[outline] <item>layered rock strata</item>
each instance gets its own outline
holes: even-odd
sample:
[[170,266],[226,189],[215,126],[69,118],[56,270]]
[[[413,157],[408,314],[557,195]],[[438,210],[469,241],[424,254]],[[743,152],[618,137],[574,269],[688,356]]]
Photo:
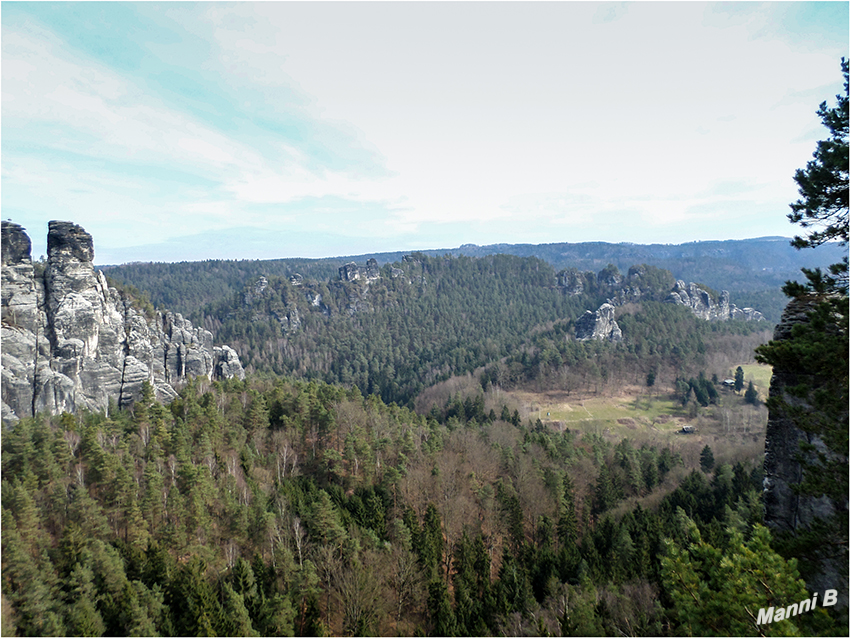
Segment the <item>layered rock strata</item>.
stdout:
[[176,396],[175,386],[197,376],[215,379],[245,376],[237,354],[229,346],[214,347],[211,332],[195,327],[178,313],[158,312],[148,316],[114,288],[109,287],[103,273],[93,269],[94,248],[91,236],[75,223],[54,221],[49,223],[47,260],[44,265],[31,262],[31,242],[22,226],[4,221],[2,230],[2,417],[7,422],[42,411],[54,413],[107,409],[111,399],[121,406],[131,405],[140,395],[143,382],[151,383],[158,398],[167,402]]

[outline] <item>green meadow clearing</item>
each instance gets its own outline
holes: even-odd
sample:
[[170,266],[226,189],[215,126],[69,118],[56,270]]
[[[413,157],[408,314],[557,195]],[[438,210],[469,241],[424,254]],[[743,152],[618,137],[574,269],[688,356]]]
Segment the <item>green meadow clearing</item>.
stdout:
[[[518,402],[525,407],[527,418],[540,421],[553,427],[576,429],[584,431],[605,431],[609,434],[625,436],[641,431],[655,431],[661,433],[674,433],[693,420],[695,415],[682,405],[669,391],[633,387],[627,389],[619,396],[601,396],[579,397],[562,392],[554,391],[540,393],[526,392],[515,392],[511,393]],[[767,396],[772,372],[770,366],[755,364],[744,364],[745,385],[752,381],[759,392],[759,398],[763,401]],[[743,402],[743,392],[737,394],[730,390],[718,388],[720,395],[719,405],[700,409],[699,414],[703,417],[708,417],[723,407],[740,407]]]

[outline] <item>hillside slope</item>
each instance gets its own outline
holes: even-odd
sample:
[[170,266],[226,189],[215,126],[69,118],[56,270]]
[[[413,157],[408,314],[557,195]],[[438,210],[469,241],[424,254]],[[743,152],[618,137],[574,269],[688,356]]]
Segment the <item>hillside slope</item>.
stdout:
[[[839,248],[827,245],[811,251],[796,251],[786,238],[769,237],[756,239],[700,242],[676,245],[658,244],[649,245],[604,243],[501,244],[485,246],[468,244],[457,248],[420,251],[431,257],[449,254],[481,257],[498,254],[537,258],[547,262],[556,270],[571,268],[596,272],[611,263],[623,271],[634,264],[647,264],[669,270],[676,279],[699,282],[716,289],[730,291],[739,305],[759,308],[773,324],[779,321],[786,300],[778,289],[787,280],[799,280],[801,267],[824,267],[839,260],[843,254]],[[335,278],[339,267],[351,261],[362,263],[372,258],[382,265],[402,260],[406,252],[391,252],[321,259],[235,260],[212,260],[200,262],[162,263],[137,263],[103,267],[109,277],[147,292],[152,302],[191,316],[206,305],[226,298],[262,276],[288,277],[297,272],[308,278],[331,280]]]

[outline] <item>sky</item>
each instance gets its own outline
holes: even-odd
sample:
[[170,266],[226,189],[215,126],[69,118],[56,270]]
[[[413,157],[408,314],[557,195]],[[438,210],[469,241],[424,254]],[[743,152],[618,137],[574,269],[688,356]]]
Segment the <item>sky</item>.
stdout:
[[381,2],[93,3],[2,2],[1,216],[24,226],[33,240],[33,258],[45,253],[48,220],[77,222],[95,237],[95,263],[318,257],[502,243],[605,242],[666,243],[793,235],[800,231],[785,218],[797,196],[794,171],[805,165],[825,131],[815,111],[823,100],[831,104],[843,89],[839,58],[848,56],[848,3],[550,2]]

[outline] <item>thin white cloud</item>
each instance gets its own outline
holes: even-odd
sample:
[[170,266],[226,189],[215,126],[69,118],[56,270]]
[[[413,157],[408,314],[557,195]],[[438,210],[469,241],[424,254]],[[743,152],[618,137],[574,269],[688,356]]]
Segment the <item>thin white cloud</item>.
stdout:
[[[723,231],[734,235],[742,201],[752,202],[769,234],[784,224],[785,207],[795,196],[792,173],[809,159],[819,132],[814,110],[839,82],[836,49],[814,41],[808,49],[781,37],[772,4],[737,12],[702,3],[365,3],[210,3],[137,6],[178,36],[144,41],[152,56],[173,61],[180,74],[219,84],[222,101],[202,113],[152,90],[156,77],[133,76],[83,55],[56,35],[31,23],[3,28],[3,205],[44,215],[58,207],[81,220],[127,215],[128,238],[110,237],[109,241],[153,242],[154,232],[185,236],[202,223],[219,230],[234,225],[344,228],[353,235],[363,231],[342,218],[346,209],[381,236],[466,227],[503,241],[573,231],[585,238],[648,241],[661,232],[687,239]],[[130,162],[153,173],[186,173],[166,185],[149,175],[132,173]],[[189,37],[205,44],[203,53],[186,50]],[[719,230],[710,224],[711,211],[730,224]],[[713,188],[723,183],[747,184],[740,192]],[[147,228],[128,218],[144,214]],[[40,156],[26,145],[52,151]]]
[[[3,28],[3,121],[5,138],[97,160],[131,161],[195,174],[213,182],[218,181],[222,187],[204,195],[220,198],[214,202],[186,203],[181,200],[158,202],[147,194],[146,217],[167,216],[170,223],[159,230],[180,235],[202,215],[207,222],[245,222],[243,205],[261,202],[291,202],[309,196],[318,197],[331,194],[365,199],[357,179],[347,174],[311,168],[312,159],[294,147],[279,143],[271,155],[263,155],[246,142],[219,132],[183,112],[167,107],[137,84],[110,69],[78,55],[51,33],[37,28],[19,31]],[[143,178],[113,173],[107,163],[94,168],[18,155],[12,150],[4,156],[3,177],[8,189],[4,202],[25,206],[26,199],[34,203],[32,188],[39,187],[53,192],[39,195],[42,202],[62,201],[64,193],[75,192],[78,200],[90,199],[89,206],[102,212],[126,198],[126,191],[150,189]],[[122,202],[121,207],[128,216],[141,207]],[[82,218],[89,218],[72,203],[70,213]]]

